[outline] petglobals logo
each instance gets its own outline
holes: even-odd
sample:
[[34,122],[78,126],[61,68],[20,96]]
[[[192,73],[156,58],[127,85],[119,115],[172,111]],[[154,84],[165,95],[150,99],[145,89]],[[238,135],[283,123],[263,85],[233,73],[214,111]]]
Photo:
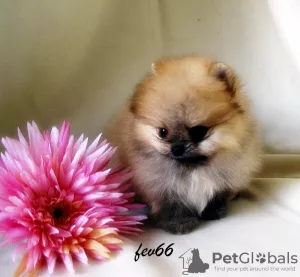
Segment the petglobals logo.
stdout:
[[229,254],[224,254],[216,252],[214,253],[213,254],[213,264],[215,264],[220,261],[226,264],[253,264],[257,263],[262,264],[297,264],[299,261],[299,256],[295,254],[292,254],[288,252],[284,254],[278,254],[280,255],[273,254],[270,252],[266,253],[268,254],[263,253],[245,252],[239,254],[235,253]]
[[203,252],[201,253],[198,248],[190,248],[179,257],[182,261],[183,275],[196,274],[204,274],[208,271],[214,271],[220,274],[234,272],[275,272],[287,272],[285,273],[296,271],[296,267],[300,262],[300,256],[289,252],[283,253],[261,252],[252,252],[230,253],[213,252],[209,259],[207,255],[205,260],[203,260]]
[[213,252],[212,255],[212,260],[213,270],[219,272],[230,272],[237,271],[244,272],[248,271],[257,272],[270,271],[277,272],[275,271],[287,272],[296,271],[296,265],[300,263],[299,255],[288,252],[279,254],[268,252],[260,252],[256,253],[252,252],[247,252],[226,254],[217,252]]
[[209,264],[204,262],[201,258],[199,252],[199,250],[195,248],[194,249],[190,248],[179,257],[180,258],[182,259],[183,267],[184,271],[182,273],[183,275],[187,275],[190,273],[205,273],[208,268],[209,270]]

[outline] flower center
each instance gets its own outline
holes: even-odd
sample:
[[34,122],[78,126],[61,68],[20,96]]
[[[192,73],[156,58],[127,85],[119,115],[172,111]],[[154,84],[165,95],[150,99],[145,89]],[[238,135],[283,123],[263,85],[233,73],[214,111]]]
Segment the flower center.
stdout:
[[59,220],[62,216],[63,218],[63,209],[61,208],[54,208],[52,214],[53,212],[53,216],[54,220]]
[[50,206],[48,211],[49,211],[50,214],[56,225],[65,225],[68,221],[70,217],[72,214],[72,208],[70,204],[66,202],[61,202],[59,203],[55,203],[55,204]]

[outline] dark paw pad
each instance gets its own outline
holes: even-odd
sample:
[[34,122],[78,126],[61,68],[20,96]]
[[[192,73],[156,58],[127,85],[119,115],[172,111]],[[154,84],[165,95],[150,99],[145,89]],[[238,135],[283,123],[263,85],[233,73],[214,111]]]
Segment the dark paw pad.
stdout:
[[224,207],[219,207],[219,208],[214,210],[212,209],[204,210],[202,214],[201,213],[201,218],[205,220],[216,220],[221,219],[225,217],[226,217],[227,213],[227,206],[222,206]]
[[228,207],[228,198],[227,194],[223,194],[225,195],[218,195],[210,201],[206,207],[203,211],[201,215],[201,218],[205,220],[215,220],[223,218],[227,215]]
[[175,219],[175,218],[168,220],[164,221],[164,220],[158,222],[158,227],[159,227],[165,230],[170,233],[175,234],[185,234],[189,233],[195,229],[198,225],[199,223],[199,219],[196,217],[189,217],[185,218],[181,218]]

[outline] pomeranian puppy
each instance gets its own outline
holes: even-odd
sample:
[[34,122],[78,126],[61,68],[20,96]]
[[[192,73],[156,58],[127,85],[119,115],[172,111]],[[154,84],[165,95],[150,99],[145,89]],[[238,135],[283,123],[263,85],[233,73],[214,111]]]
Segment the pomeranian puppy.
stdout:
[[122,165],[131,169],[133,174],[133,184],[138,195],[149,205],[152,217],[158,226],[172,233],[181,234],[190,232],[198,225],[201,219],[219,219],[225,216],[229,200],[241,190],[246,188],[254,174],[258,171],[260,164],[260,154],[261,150],[258,130],[257,126],[250,113],[246,95],[241,89],[239,80],[230,67],[222,63],[197,56],[187,56],[160,60],[152,65],[152,72],[148,74],[142,82],[137,85],[132,97],[116,121],[112,136],[112,143],[118,145],[118,157]]

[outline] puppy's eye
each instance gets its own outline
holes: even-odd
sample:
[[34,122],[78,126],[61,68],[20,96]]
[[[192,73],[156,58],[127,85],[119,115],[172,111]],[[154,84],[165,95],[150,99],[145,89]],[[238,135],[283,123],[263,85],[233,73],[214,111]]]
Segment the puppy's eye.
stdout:
[[194,142],[198,142],[202,140],[203,140],[207,133],[210,128],[206,126],[199,125],[194,127],[193,127],[189,129],[189,133],[190,139]]
[[168,130],[165,128],[159,128],[158,133],[159,137],[162,138],[166,138],[168,134]]

